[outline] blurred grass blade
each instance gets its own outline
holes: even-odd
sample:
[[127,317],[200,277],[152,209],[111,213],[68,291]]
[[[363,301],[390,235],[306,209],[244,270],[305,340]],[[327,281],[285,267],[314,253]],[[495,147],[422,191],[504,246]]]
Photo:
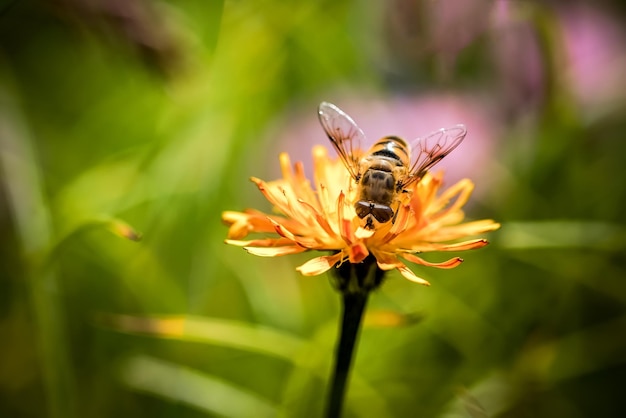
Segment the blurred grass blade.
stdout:
[[101,228],[107,230],[117,236],[128,240],[137,242],[143,238],[141,233],[125,222],[116,218],[103,217],[95,219],[87,220],[74,227],[73,229],[60,237],[51,247],[49,251],[49,257],[54,256],[57,251],[66,243],[78,235],[89,230]]
[[[102,314],[98,319],[99,323],[120,331],[176,340],[211,344],[259,353],[285,359],[295,366],[286,382],[282,400],[292,407],[299,405],[305,393],[299,388],[308,388],[314,379],[326,379],[330,363],[329,353],[331,349],[320,342],[316,343],[303,340],[285,332],[239,321],[203,317],[175,316],[141,317],[135,316]],[[367,409],[378,417],[388,417],[393,416],[388,410],[385,402],[374,388],[355,371],[352,384],[354,393],[360,393],[366,400]]]
[[[626,340],[617,337],[624,334],[626,327],[626,315],[621,315],[616,317],[588,326],[554,339],[533,346],[527,349],[520,358],[518,368],[528,373],[532,373],[534,368],[535,375],[546,375],[553,381],[570,381],[581,377],[600,373],[622,365],[626,362]],[[593,350],[588,349],[589,342],[593,342]]]
[[368,328],[391,328],[404,327],[414,325],[420,322],[424,319],[424,315],[419,313],[403,313],[390,310],[385,310],[379,309],[377,310],[371,310],[366,312],[363,325]]
[[492,373],[485,378],[475,383],[470,387],[462,387],[457,390],[457,396],[452,399],[446,409],[441,415],[442,418],[467,418],[468,416],[474,418],[482,418],[499,416],[502,412],[507,410],[511,404],[515,402],[515,396],[514,389],[508,377],[502,373]]
[[146,392],[208,412],[226,417],[273,417],[277,415],[276,406],[261,397],[242,388],[237,387],[229,383],[185,367],[147,356],[135,356],[125,362],[121,371],[121,380],[128,386],[136,390]]
[[[59,300],[57,277],[51,267],[43,262],[53,237],[51,217],[45,194],[38,160],[29,128],[16,104],[18,100],[6,85],[0,83],[0,170],[7,193],[7,200],[19,239],[35,328],[38,354],[47,401],[49,416],[55,418],[67,418],[75,416],[75,387],[71,370],[71,364],[64,325],[64,320]],[[0,74],[0,80],[11,77],[6,74]]]
[[283,358],[292,361],[295,354],[304,348],[306,342],[290,334],[267,327],[247,323],[239,321],[213,318],[182,316],[160,316],[145,317],[118,315],[101,315],[99,322],[120,331],[177,340],[212,344],[245,350]]
[[[514,364],[506,369],[491,374],[466,389],[461,389],[457,398],[451,402],[442,417],[447,418],[466,417],[468,412],[473,417],[502,416],[504,411],[510,411],[518,402],[524,402],[524,392],[518,389],[529,382],[542,382],[547,387],[557,387],[560,382],[574,382],[581,377],[597,375],[624,364],[626,343],[622,338],[617,338],[626,327],[626,316],[622,315],[596,325],[592,325],[560,337],[530,344],[521,349]],[[593,342],[593,350],[588,349],[591,341]]]
[[142,239],[142,235],[128,224],[123,221],[118,219],[113,218],[111,219],[104,219],[98,221],[100,225],[107,229],[114,234],[120,237],[133,241],[139,241]]
[[458,396],[463,404],[465,409],[469,415],[473,418],[488,418],[489,415],[481,404],[476,398],[472,396],[470,392],[464,388],[458,389]]
[[623,246],[626,231],[624,227],[620,225],[601,222],[587,221],[544,221],[540,222],[516,222],[506,223],[497,234],[497,242],[501,247],[513,249],[573,248],[612,249],[619,243]]

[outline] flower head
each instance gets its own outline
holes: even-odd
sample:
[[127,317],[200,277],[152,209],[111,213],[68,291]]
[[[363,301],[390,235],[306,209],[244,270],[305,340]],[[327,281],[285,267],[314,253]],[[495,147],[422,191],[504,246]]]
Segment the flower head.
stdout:
[[[463,261],[458,257],[439,263],[429,262],[416,255],[423,252],[442,251],[456,251],[479,248],[487,244],[485,239],[463,240],[468,237],[497,229],[500,225],[490,219],[463,223],[464,214],[461,208],[467,202],[474,184],[466,178],[440,193],[443,175],[428,173],[408,191],[409,198],[400,205],[394,221],[383,224],[373,230],[364,229],[353,205],[356,198],[356,188],[350,174],[339,159],[329,157],[326,148],[318,146],[313,149],[314,165],[313,183],[306,178],[302,163],[298,162],[293,167],[286,152],[280,155],[282,179],[266,182],[256,178],[251,179],[274,206],[278,214],[270,215],[251,209],[241,212],[223,212],[222,219],[229,227],[227,243],[243,247],[251,254],[269,257],[299,253],[311,250],[331,251],[332,255],[321,255],[296,268],[304,275],[309,276],[321,274],[345,262],[361,263],[370,255],[375,257],[378,268],[384,271],[396,269],[407,279],[425,285],[430,283],[416,275],[405,265],[405,261],[431,267],[454,268]],[[265,237],[245,239],[250,233],[263,233]]]

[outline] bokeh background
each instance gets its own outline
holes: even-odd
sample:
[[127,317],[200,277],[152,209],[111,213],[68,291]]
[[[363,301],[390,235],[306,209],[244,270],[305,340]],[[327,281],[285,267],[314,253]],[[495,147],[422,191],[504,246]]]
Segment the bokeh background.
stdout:
[[468,176],[477,186],[466,212],[469,219],[493,218],[503,223],[486,248],[462,254],[466,262],[455,270],[414,269],[433,284],[430,288],[414,285],[393,272],[370,301],[345,406],[345,417],[618,417],[626,413],[626,245],[626,9],[620,1],[501,1],[491,0],[295,1],[1,0],[0,15],[0,417],[321,417],[339,316],[339,298],[327,277],[301,277],[294,269],[311,255],[261,259],[223,244],[227,229],[219,220],[222,210],[271,209],[248,177],[271,179],[278,175],[278,152],[286,150],[310,168],[312,145],[328,142],[317,122],[316,107],[321,100],[333,102],[352,115],[372,141],[389,133],[414,138],[442,126],[465,123],[470,131],[464,143],[441,164],[449,183]]

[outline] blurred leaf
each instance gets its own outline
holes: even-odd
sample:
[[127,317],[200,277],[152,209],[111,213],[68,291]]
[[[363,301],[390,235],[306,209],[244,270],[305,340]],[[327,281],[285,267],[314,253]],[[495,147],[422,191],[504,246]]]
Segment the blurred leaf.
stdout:
[[139,241],[142,239],[142,235],[126,223],[118,219],[109,219],[100,221],[102,225],[116,235],[123,238],[133,241]]
[[[295,367],[285,383],[282,398],[288,408],[301,408],[306,397],[306,388],[310,386],[314,377],[326,380],[330,369],[331,358],[329,357],[330,349],[317,339],[312,342],[305,341],[284,332],[258,325],[249,324],[239,321],[211,318],[173,316],[161,317],[142,317],[102,314],[97,319],[98,323],[125,332],[129,332],[161,338],[174,339],[182,341],[205,343],[245,350],[280,357],[293,363]],[[353,370],[351,388],[354,398],[365,398],[369,400],[364,404],[355,400],[349,403],[350,409],[375,412],[375,416],[383,418],[392,416],[387,407],[384,399],[378,395],[376,389],[360,375],[359,370]],[[324,328],[325,332],[334,331],[334,327]],[[329,341],[324,336],[323,341]]]
[[366,328],[391,328],[409,326],[419,323],[424,319],[424,315],[417,313],[402,313],[390,310],[370,310],[365,313],[363,325]]
[[214,413],[221,416],[237,418],[242,417],[276,417],[276,406],[257,395],[211,376],[199,372],[183,366],[146,356],[136,356],[130,358],[124,363],[120,372],[120,377],[123,383],[135,390],[151,393],[174,402],[179,402],[204,411]]
[[442,418],[456,418],[497,417],[509,404],[513,389],[510,381],[504,376],[498,373],[494,373],[468,388],[463,387],[457,390],[457,395],[450,403],[446,409],[441,415]]
[[626,229],[620,225],[602,222],[584,221],[542,221],[540,222],[511,222],[504,224],[502,228],[497,234],[497,244],[505,248],[514,249],[569,248],[590,248],[612,250],[616,248],[616,244],[623,248],[625,243]]
[[[548,350],[552,356],[549,362],[547,371],[552,380],[565,380],[582,377],[586,375],[626,364],[626,340],[616,336],[621,336],[626,328],[626,315],[586,327],[534,348],[540,354],[544,354]],[[521,364],[520,368],[525,369],[529,368]]]
[[142,235],[131,226],[122,220],[114,218],[102,217],[104,218],[89,220],[79,225],[72,231],[60,239],[57,243],[52,245],[50,252],[53,253],[68,240],[72,239],[76,235],[88,230],[101,228],[109,231],[118,237],[133,241],[139,241],[142,239]]
[[296,353],[302,350],[307,342],[294,336],[265,326],[249,324],[241,321],[214,318],[182,316],[152,317],[140,317],[120,315],[103,315],[98,318],[98,322],[111,326],[119,331],[143,334],[160,338],[174,339],[184,341],[206,343],[246,350],[279,357],[292,361]]
[[485,410],[478,400],[471,395],[468,391],[462,388],[458,392],[459,397],[462,401],[467,412],[473,418],[488,418],[489,414]]
[[22,283],[28,290],[28,302],[32,310],[38,354],[43,377],[44,391],[48,402],[47,407],[49,415],[54,418],[70,418],[75,416],[75,381],[70,369],[71,363],[62,312],[61,302],[57,293],[51,290],[58,286],[58,277],[55,271],[42,263],[53,236],[51,212],[45,194],[44,177],[40,168],[39,159],[35,145],[36,139],[25,121],[19,103],[19,96],[13,90],[11,81],[5,83],[5,78],[11,80],[11,74],[5,73],[0,60],[0,175],[0,190],[6,193],[7,206],[15,223],[15,229],[20,243],[19,254],[24,263],[21,267]]

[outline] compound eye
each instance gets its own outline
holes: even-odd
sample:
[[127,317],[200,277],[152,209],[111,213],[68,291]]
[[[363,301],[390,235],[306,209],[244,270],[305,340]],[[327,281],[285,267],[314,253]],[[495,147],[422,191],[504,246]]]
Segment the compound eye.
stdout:
[[358,201],[355,205],[355,210],[359,218],[363,218],[368,215],[371,211],[371,204],[365,201]]
[[393,210],[388,206],[380,205],[376,205],[371,211],[372,214],[377,221],[381,223],[385,223],[389,221],[393,218],[394,214]]

